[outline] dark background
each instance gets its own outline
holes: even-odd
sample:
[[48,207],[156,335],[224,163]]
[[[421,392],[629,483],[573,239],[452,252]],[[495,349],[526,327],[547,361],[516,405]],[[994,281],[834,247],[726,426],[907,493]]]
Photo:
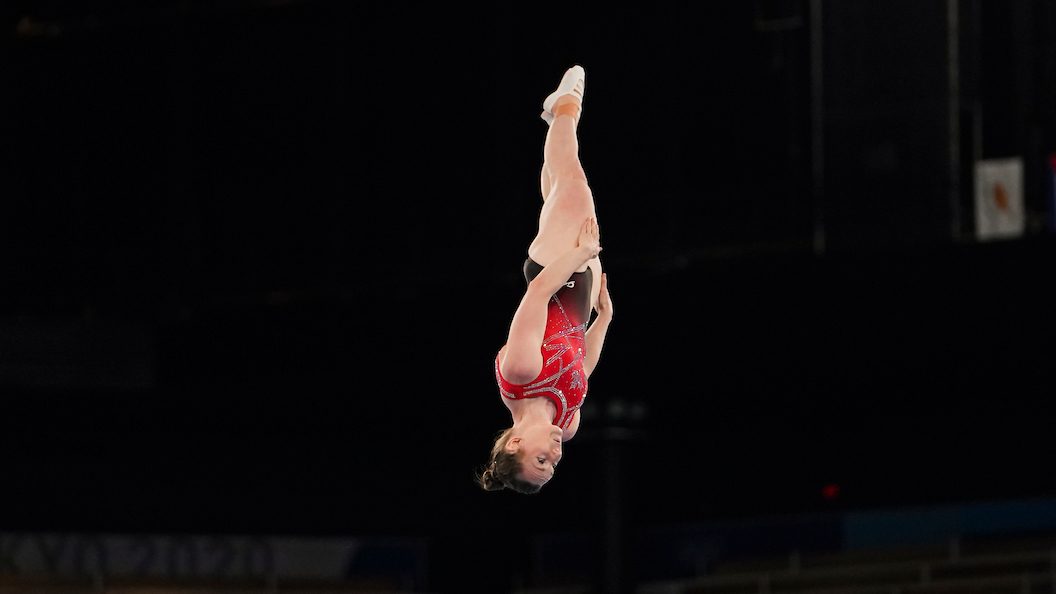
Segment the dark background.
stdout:
[[[426,536],[430,542],[430,587],[442,591],[468,574],[496,584],[529,572],[525,551],[534,534],[559,528],[603,535],[615,516],[627,527],[751,516],[1056,495],[1051,479],[1052,229],[1043,167],[1055,148],[1056,9],[1040,0],[995,3],[902,1],[808,2],[758,0],[592,9],[546,5],[472,8],[380,2],[21,2],[5,7],[2,178],[3,308],[0,312],[0,448],[4,453],[0,524],[5,530]],[[575,62],[588,71],[580,154],[594,190],[615,315],[577,439],[568,444],[560,476],[537,496],[482,492],[473,482],[494,435],[510,421],[494,384],[492,362],[523,289],[520,267],[537,223],[543,137],[540,103]],[[1023,157],[1028,228],[1021,239],[981,242],[974,239],[972,170],[976,158]],[[611,427],[631,423],[633,439],[613,444]],[[839,484],[839,498],[821,496],[826,484]]]

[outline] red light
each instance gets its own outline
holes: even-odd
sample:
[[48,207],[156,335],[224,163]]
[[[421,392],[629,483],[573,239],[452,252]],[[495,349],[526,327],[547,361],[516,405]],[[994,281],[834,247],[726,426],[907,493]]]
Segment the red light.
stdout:
[[831,483],[824,486],[821,491],[823,497],[827,500],[833,500],[837,499],[839,495],[840,489],[839,484]]

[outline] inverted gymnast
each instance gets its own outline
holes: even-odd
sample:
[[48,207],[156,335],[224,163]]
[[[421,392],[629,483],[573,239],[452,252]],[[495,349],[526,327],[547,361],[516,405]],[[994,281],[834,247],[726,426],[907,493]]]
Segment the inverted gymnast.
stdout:
[[[537,235],[530,245],[523,270],[528,286],[513,316],[507,339],[495,358],[495,375],[502,401],[511,413],[512,426],[500,432],[493,445],[489,462],[477,477],[481,488],[491,491],[507,488],[524,494],[536,493],[552,479],[562,456],[562,443],[573,438],[580,426],[580,410],[587,392],[587,381],[596,367],[614,310],[607,290],[607,275],[602,273],[600,235],[592,192],[580,161],[577,132],[585,87],[585,70],[577,64],[566,71],[557,88],[544,100],[541,118],[550,125],[544,144],[541,180],[542,205]],[[590,324],[592,310],[598,314]]]

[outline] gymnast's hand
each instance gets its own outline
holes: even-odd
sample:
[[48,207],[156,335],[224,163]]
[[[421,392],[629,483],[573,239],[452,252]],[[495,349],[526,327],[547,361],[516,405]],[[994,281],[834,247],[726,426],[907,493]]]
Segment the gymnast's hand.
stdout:
[[602,249],[600,245],[600,231],[595,217],[589,217],[582,225],[578,239],[577,247],[585,250],[589,260],[597,257]]
[[594,309],[597,311],[598,317],[607,320],[612,320],[613,309],[607,286],[607,273],[601,273],[601,286],[598,298],[594,305]]

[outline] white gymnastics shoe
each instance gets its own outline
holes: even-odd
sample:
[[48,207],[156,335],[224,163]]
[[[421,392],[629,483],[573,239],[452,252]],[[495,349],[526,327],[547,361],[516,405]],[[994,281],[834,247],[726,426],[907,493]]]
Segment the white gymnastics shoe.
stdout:
[[552,111],[554,105],[558,98],[568,94],[574,94],[580,101],[580,107],[582,110],[582,104],[585,88],[585,71],[582,66],[576,65],[568,69],[564,74],[556,90],[546,97],[542,104],[543,110],[540,117],[550,125],[555,117]]

